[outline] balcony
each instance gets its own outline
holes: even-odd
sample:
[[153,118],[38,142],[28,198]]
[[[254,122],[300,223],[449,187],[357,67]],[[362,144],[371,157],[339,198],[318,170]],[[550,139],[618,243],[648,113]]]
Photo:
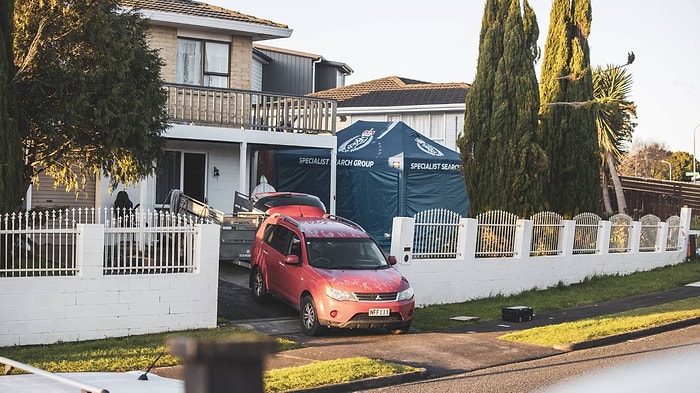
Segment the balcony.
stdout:
[[171,123],[253,130],[258,130],[310,134],[328,134],[335,135],[337,102],[333,100],[277,94],[247,90],[215,88],[178,84],[166,83],[162,85],[167,89],[167,112]]

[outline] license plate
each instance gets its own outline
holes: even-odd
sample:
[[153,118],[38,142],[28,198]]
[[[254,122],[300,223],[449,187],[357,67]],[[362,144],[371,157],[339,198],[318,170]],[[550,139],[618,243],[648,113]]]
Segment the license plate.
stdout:
[[369,309],[368,313],[370,317],[390,316],[390,309],[388,308],[381,308],[379,309]]

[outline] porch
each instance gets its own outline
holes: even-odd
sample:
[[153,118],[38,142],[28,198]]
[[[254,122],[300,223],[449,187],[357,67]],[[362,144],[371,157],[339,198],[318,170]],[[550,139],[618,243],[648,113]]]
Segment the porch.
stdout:
[[336,135],[336,101],[302,96],[294,96],[247,90],[214,88],[179,84],[163,83],[164,87],[167,91],[167,111],[172,123],[179,124],[222,127],[258,131],[269,131],[317,135],[322,134]]
[[[295,96],[248,90],[214,88],[166,83],[162,84],[167,92],[166,110],[172,124],[164,136],[180,150],[191,149],[192,145],[205,146],[209,156],[209,169],[205,173],[212,173],[213,168],[226,168],[227,175],[233,172],[233,183],[224,185],[224,179],[215,175],[210,179],[217,183],[217,189],[210,189],[204,193],[209,203],[227,212],[235,191],[249,194],[260,175],[257,165],[261,152],[283,149],[310,148],[330,150],[332,158],[336,156],[336,101],[302,96]],[[331,166],[331,172],[329,212],[335,212],[335,166]],[[158,208],[144,195],[140,198],[142,206],[149,208]]]

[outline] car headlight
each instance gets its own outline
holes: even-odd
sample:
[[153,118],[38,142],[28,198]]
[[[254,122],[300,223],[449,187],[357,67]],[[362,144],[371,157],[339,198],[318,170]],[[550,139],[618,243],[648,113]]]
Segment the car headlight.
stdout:
[[408,287],[408,288],[398,293],[398,299],[399,301],[404,300],[409,300],[414,297],[414,291],[412,287]]
[[341,301],[357,301],[357,300],[353,293],[346,291],[341,290],[330,287],[326,287],[325,291],[326,295],[336,300]]

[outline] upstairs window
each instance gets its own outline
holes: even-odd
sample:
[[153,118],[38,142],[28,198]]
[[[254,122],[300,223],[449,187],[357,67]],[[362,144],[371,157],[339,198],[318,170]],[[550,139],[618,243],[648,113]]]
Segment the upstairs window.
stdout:
[[229,88],[229,67],[230,49],[229,44],[225,43],[192,39],[178,38],[178,44],[177,67],[177,83],[214,87]]

